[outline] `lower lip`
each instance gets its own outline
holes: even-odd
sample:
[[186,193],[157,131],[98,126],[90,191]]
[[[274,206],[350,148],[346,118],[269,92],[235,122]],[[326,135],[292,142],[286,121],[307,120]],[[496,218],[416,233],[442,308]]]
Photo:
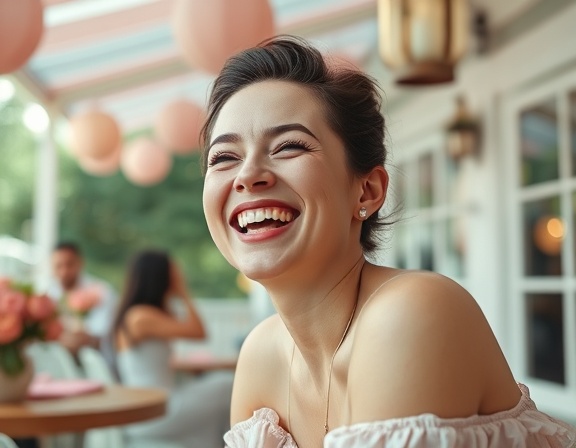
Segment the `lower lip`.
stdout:
[[250,234],[246,233],[237,232],[241,241],[251,243],[259,242],[263,241],[277,237],[287,231],[292,225],[295,221],[291,221],[291,222],[281,227],[276,228],[262,232]]

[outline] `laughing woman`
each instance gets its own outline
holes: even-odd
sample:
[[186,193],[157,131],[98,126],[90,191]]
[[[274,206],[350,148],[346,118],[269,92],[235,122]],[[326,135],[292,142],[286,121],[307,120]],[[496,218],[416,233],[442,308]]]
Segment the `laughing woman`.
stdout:
[[208,118],[204,130],[205,212],[211,235],[222,253],[232,265],[267,288],[278,313],[255,328],[243,345],[235,378],[231,418],[233,427],[224,440],[232,448],[289,447],[311,448],[368,447],[421,448],[572,447],[576,440],[576,430],[536,410],[525,386],[516,383],[493,334],[475,300],[456,283],[436,273],[399,270],[369,263],[364,256],[377,249],[377,229],[383,225],[379,212],[385,200],[388,181],[381,100],[374,80],[357,71],[328,66],[319,52],[301,40],[283,36],[231,57],[215,82],[210,100]]

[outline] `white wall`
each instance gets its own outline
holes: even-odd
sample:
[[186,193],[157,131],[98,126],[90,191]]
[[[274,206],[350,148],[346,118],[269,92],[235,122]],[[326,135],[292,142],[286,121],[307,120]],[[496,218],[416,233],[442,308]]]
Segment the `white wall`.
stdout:
[[454,112],[454,101],[457,94],[463,93],[472,111],[479,115],[483,123],[483,146],[480,158],[468,161],[466,168],[469,178],[468,194],[475,211],[469,222],[467,271],[469,275],[468,287],[483,309],[505,351],[508,350],[506,303],[506,256],[503,243],[505,224],[503,220],[503,179],[506,175],[503,152],[507,150],[503,145],[501,122],[501,104],[505,97],[523,89],[529,89],[531,84],[576,64],[576,1],[560,13],[521,36],[504,47],[483,56],[469,57],[458,69],[456,82],[448,86],[412,89],[398,106],[386,111],[389,128],[391,152],[396,156],[409,146],[444,127]]
[[192,342],[188,340],[180,340],[175,343],[174,347],[176,354],[182,355],[193,352],[205,352],[218,357],[234,357],[238,355],[239,349],[243,340],[254,325],[254,321],[251,307],[248,299],[196,299],[195,303],[207,329],[208,339],[204,342]]

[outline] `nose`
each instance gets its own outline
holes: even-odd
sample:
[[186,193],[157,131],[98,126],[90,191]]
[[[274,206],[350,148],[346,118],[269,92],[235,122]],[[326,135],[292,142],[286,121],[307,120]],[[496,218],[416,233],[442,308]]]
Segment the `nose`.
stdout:
[[234,180],[233,185],[234,189],[238,192],[248,191],[252,192],[268,188],[274,185],[276,181],[276,177],[270,168],[261,160],[250,159],[246,159],[243,163],[242,167]]

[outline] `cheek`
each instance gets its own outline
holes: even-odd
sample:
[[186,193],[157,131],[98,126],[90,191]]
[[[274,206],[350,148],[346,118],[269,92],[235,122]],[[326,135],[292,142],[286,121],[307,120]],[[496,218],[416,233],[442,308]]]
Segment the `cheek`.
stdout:
[[223,243],[222,239],[227,229],[227,217],[225,217],[225,205],[227,196],[226,191],[226,183],[217,181],[216,179],[206,179],[203,192],[203,207],[206,221],[211,235],[217,246],[222,250],[221,244]]
[[214,183],[207,181],[204,186],[203,195],[203,207],[206,220],[210,231],[212,232],[213,228],[218,220],[215,218],[220,216],[217,213],[218,206],[220,202],[219,193],[218,188],[214,188]]

